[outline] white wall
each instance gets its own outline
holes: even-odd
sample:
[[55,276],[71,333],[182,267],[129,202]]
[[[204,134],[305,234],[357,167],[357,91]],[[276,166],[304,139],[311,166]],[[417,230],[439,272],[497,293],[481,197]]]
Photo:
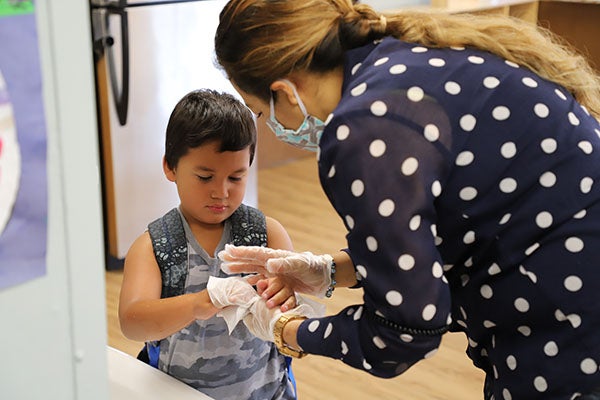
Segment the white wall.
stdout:
[[0,341],[2,348],[0,367],[0,398],[14,400],[54,399],[59,400],[80,399],[91,400],[108,398],[106,355],[106,338],[103,241],[92,59],[90,44],[89,10],[86,1],[58,0],[36,0],[35,4],[41,55],[48,140],[49,204],[47,272],[45,276],[11,288],[0,290]]

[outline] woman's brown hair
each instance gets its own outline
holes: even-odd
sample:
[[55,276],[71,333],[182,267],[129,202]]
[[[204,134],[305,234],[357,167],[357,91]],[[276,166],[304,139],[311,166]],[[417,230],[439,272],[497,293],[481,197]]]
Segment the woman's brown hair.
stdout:
[[353,5],[351,0],[231,0],[222,11],[215,39],[217,61],[236,85],[246,92],[268,101],[270,94],[269,86],[276,79],[285,77],[297,71],[326,72],[342,65],[345,51],[386,36],[392,36],[405,41],[432,47],[470,47],[488,51],[531,70],[541,77],[552,81],[566,88],[591,114],[600,120],[600,78],[584,58],[547,30],[530,23],[506,16],[431,13],[407,11],[383,17],[366,4]]

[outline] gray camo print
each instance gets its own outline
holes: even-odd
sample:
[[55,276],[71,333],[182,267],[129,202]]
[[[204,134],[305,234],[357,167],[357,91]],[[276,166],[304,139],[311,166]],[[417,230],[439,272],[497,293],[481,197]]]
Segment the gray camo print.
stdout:
[[[195,322],[178,332],[160,341],[159,369],[217,400],[242,400],[295,399],[294,388],[289,380],[284,357],[280,355],[273,343],[263,341],[253,336],[241,322],[229,336],[224,319],[215,316],[209,320]],[[200,246],[191,234],[188,224],[183,220],[189,247],[189,272],[185,287],[185,293],[197,292],[205,289],[209,275],[227,277],[220,269],[218,259],[209,256]],[[217,252],[222,249],[229,238],[231,230],[227,220],[223,236]]]

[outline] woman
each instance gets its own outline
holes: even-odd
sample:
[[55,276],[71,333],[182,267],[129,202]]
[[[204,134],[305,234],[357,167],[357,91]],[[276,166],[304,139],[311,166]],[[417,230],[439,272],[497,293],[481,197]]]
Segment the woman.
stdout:
[[254,324],[265,328],[259,333],[276,341],[282,350],[328,356],[381,377],[394,377],[422,359],[433,355],[445,330],[464,331],[469,340],[468,355],[486,374],[485,399],[590,399],[600,389],[600,310],[595,306],[600,290],[597,249],[600,241],[600,125],[600,80],[584,60],[534,26],[507,18],[436,15],[409,12],[383,17],[366,5],[354,5],[348,0],[231,0],[223,10],[215,40],[217,59],[248,106],[284,141],[317,151],[321,186],[347,227],[347,249],[332,256],[284,252],[261,248],[229,248],[221,255],[231,272],[263,272],[283,275],[297,291],[324,296],[336,286],[362,286],[365,304],[350,306],[337,315],[314,319],[256,312]]

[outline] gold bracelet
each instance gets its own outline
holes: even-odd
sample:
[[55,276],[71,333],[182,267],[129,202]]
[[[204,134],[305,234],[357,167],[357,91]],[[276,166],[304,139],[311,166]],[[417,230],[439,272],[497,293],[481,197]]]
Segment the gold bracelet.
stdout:
[[283,337],[283,328],[289,321],[301,319],[306,319],[306,317],[301,315],[291,314],[282,314],[276,322],[273,329],[274,337],[274,341],[280,353],[284,355],[289,356],[296,358],[301,358],[307,354],[302,351],[293,349],[284,344]]

